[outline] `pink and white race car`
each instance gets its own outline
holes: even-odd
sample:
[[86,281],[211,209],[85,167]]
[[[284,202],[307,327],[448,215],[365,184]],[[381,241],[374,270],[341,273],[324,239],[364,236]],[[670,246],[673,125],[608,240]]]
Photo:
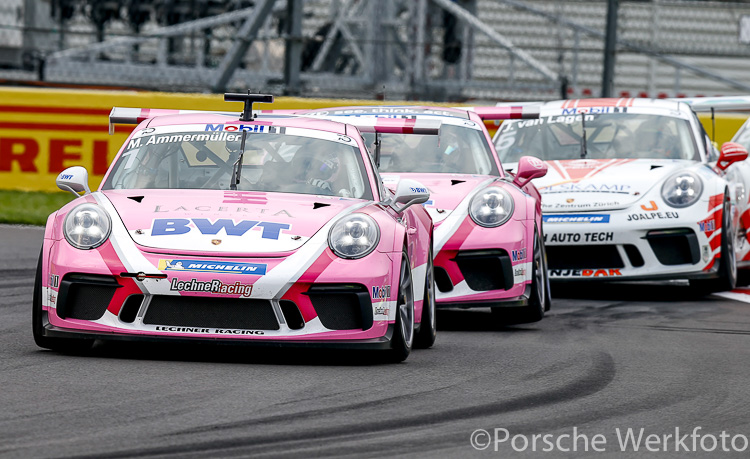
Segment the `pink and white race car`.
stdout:
[[545,175],[547,168],[544,162],[532,157],[523,157],[515,177],[504,172],[483,120],[519,118],[539,115],[519,108],[478,107],[471,110],[439,107],[395,106],[333,108],[304,112],[306,116],[314,116],[329,119],[393,119],[416,125],[421,122],[439,122],[441,126],[439,137],[380,132],[364,134],[386,185],[395,188],[408,180],[418,180],[428,188],[432,197],[424,204],[435,224],[433,249],[437,307],[489,307],[502,323],[524,323],[540,321],[551,303],[542,228],[540,195],[530,180]]
[[[431,347],[436,333],[431,252],[433,224],[422,204],[430,198],[424,185],[404,179],[394,193],[386,189],[366,149],[360,132],[405,132],[404,120],[353,120],[349,123],[285,116],[252,116],[252,102],[272,102],[272,96],[229,94],[224,98],[246,102],[244,114],[114,108],[109,123],[139,124],[121,148],[97,192],[89,192],[85,168],[71,167],[57,177],[59,188],[81,195],[48,218],[33,298],[33,335],[38,346],[59,350],[85,350],[96,339],[196,340],[253,344],[380,349],[393,361],[405,360],[412,347]],[[439,123],[423,123],[421,134],[438,135]]]

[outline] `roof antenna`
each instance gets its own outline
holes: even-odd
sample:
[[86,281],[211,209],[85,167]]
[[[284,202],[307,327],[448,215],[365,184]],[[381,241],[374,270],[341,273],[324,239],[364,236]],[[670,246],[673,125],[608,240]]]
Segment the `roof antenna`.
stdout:
[[224,101],[237,101],[244,102],[244,108],[239,120],[242,121],[252,121],[254,118],[252,111],[252,103],[273,103],[274,99],[274,95],[252,94],[248,89],[247,94],[239,93],[224,93]]

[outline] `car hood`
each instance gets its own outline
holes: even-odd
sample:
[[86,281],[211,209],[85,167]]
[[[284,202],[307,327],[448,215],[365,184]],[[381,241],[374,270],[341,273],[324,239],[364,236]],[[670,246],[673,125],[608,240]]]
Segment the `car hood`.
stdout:
[[294,194],[211,190],[110,190],[103,192],[113,205],[132,239],[140,246],[170,252],[194,252],[253,254],[269,254],[293,251],[305,244],[320,228],[345,209],[363,201],[334,197],[298,195]]
[[544,177],[535,179],[534,183],[542,195],[543,212],[561,212],[623,209],[643,198],[654,186],[660,186],[665,178],[679,170],[683,170],[697,163],[693,161],[646,159],[606,159],[598,160],[582,159],[578,160],[565,160],[547,161],[548,173]]
[[446,219],[468,195],[472,194],[479,187],[487,186],[498,177],[465,174],[407,173],[382,173],[383,182],[388,188],[395,190],[398,183],[402,178],[406,178],[418,181],[430,191],[430,198],[424,205],[436,225]]

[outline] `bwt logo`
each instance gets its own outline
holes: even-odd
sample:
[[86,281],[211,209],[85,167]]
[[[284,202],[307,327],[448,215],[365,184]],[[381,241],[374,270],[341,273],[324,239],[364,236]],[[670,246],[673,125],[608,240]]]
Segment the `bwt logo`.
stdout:
[[265,131],[266,126],[260,125],[245,125],[241,124],[237,125],[211,124],[207,124],[204,131],[225,131],[229,132],[242,131],[257,132],[261,133]]
[[209,219],[170,219],[166,218],[164,219],[155,219],[152,223],[151,236],[176,235],[180,235],[190,233],[194,228],[188,225],[192,224],[202,235],[216,235],[223,229],[228,236],[243,236],[246,232],[255,227],[262,228],[261,238],[278,240],[282,230],[287,230],[291,228],[291,224],[260,221],[242,220],[236,223],[231,219],[219,219],[212,223]]
[[426,193],[429,191],[425,188],[417,187],[410,187],[410,190],[415,193]]
[[385,286],[372,286],[372,299],[383,299],[390,298],[391,292],[391,285]]
[[525,260],[526,258],[526,248],[524,248],[520,250],[512,250],[511,254],[512,256],[512,260],[513,262]]
[[66,175],[61,175],[60,178],[62,180],[69,180],[73,179],[73,175],[69,174],[64,174]]

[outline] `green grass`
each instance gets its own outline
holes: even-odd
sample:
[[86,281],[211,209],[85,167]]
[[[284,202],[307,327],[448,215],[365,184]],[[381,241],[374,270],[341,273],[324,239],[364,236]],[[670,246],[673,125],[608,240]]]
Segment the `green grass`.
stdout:
[[0,223],[22,224],[33,225],[45,225],[49,215],[70,201],[75,198],[71,193],[59,192],[31,192],[4,190],[0,190]]

